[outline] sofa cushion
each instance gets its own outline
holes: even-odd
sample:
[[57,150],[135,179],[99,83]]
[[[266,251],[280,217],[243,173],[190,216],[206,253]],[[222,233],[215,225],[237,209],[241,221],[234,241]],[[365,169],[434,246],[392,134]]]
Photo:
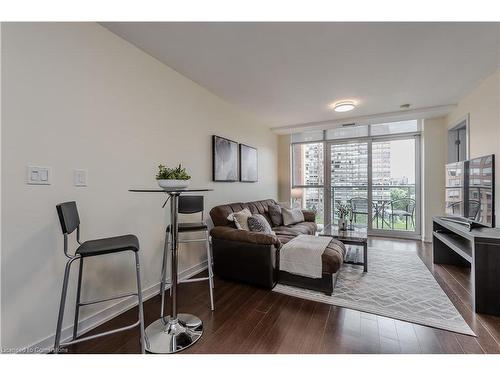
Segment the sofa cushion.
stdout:
[[229,204],[221,205],[214,207],[210,210],[210,216],[213,222],[214,226],[229,226],[235,228],[235,224],[227,219],[227,218],[231,213],[240,211],[247,207],[250,210],[252,214],[258,213],[263,215],[270,224],[271,222],[270,218],[268,214],[268,206],[271,204],[276,204],[276,202],[272,199],[258,201],[245,203],[238,202]]
[[264,201],[260,201],[250,202],[246,203],[247,206],[253,214],[259,214],[263,216],[268,222],[271,227],[272,225],[272,221],[269,215],[269,205],[274,204],[275,204],[275,200],[262,200]]
[[315,234],[317,230],[317,226],[315,222],[308,222],[304,221],[290,226],[292,229],[300,231],[301,233],[314,235]]
[[304,221],[304,216],[301,209],[290,209],[282,208],[281,211],[283,218],[283,224],[286,226]]
[[272,204],[268,206],[268,212],[273,226],[279,226],[283,225],[283,219],[280,205],[276,204]]
[[304,216],[304,220],[308,222],[315,222],[316,220],[316,212],[311,210],[307,210],[303,209],[302,212]]
[[248,208],[244,208],[243,210],[229,214],[227,218],[227,220],[232,221],[234,222],[237,229],[248,230],[246,231],[250,230],[248,224],[248,218],[252,216],[252,214]]
[[293,224],[288,226],[284,226],[274,227],[272,229],[276,234],[291,235],[308,234],[313,235],[316,233],[317,225],[313,222],[300,222],[302,223]]
[[[346,251],[344,244],[338,240],[332,238],[332,239],[322,255],[322,273],[335,273],[339,270],[343,263],[344,256]],[[289,241],[296,236],[290,235],[284,235],[278,234],[278,237],[281,243],[283,244]]]
[[274,234],[267,220],[263,215],[259,214],[253,214],[252,216],[248,217],[247,221],[248,225],[250,231],[255,232],[261,232],[270,234]]
[[332,240],[325,250],[325,251],[322,255],[322,260],[323,272],[328,273],[336,273],[341,267],[343,263],[344,257],[346,250],[345,245],[340,241],[336,239],[332,239]]
[[231,203],[233,204],[221,205],[215,207],[210,210],[210,216],[215,226],[228,226],[236,229],[234,222],[229,220],[228,218],[231,213],[237,212],[242,210],[247,207],[242,203]]

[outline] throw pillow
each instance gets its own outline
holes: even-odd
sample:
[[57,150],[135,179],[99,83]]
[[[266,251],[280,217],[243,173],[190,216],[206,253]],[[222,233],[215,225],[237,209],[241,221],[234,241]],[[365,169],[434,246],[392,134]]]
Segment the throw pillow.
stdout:
[[237,229],[245,230],[249,230],[247,222],[248,217],[252,216],[252,214],[249,209],[246,208],[242,210],[237,212],[232,213],[226,218],[230,221],[234,222]]
[[301,209],[290,209],[282,208],[283,221],[285,226],[305,221],[303,213]]
[[272,204],[268,206],[268,212],[273,226],[279,226],[283,225],[283,219],[280,205],[276,204]]
[[260,214],[255,214],[247,218],[247,220],[248,226],[250,230],[250,231],[257,232],[261,232],[269,234],[274,234],[270,225],[264,216]]

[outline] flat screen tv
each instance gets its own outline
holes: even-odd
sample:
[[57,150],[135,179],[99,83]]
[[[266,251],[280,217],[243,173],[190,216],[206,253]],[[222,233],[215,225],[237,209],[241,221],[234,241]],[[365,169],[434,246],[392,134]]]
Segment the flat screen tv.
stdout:
[[494,168],[495,160],[494,155],[488,155],[465,161],[453,163],[446,165],[446,193],[445,204],[447,216],[460,219],[467,223],[472,223],[484,226],[491,227],[495,227],[494,196],[494,191],[495,173]]

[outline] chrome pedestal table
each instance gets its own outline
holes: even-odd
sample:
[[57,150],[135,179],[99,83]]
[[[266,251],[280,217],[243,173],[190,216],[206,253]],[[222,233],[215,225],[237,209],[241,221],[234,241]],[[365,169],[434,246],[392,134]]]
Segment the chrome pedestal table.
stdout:
[[[177,277],[178,259],[177,255],[178,249],[178,200],[180,195],[184,193],[205,192],[212,191],[212,189],[194,189],[190,188],[182,189],[160,189],[130,189],[129,192],[154,193],[164,193],[169,195],[170,203],[170,212],[172,229],[171,234],[171,301],[172,299],[171,314],[168,316],[162,316],[146,328],[145,333],[146,351],[153,353],[174,353],[182,350],[194,344],[201,336],[203,332],[203,322],[197,317],[191,314],[177,312],[177,292],[178,282]],[[165,265],[166,248],[168,241],[166,236],[165,240],[164,257],[164,261],[162,265],[162,277]],[[160,288],[161,292],[165,292],[163,284]],[[163,305],[160,310],[163,311]]]

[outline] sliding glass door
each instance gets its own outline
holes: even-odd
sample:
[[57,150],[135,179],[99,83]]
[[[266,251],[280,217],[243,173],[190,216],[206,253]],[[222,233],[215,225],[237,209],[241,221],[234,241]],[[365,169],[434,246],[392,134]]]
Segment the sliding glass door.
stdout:
[[368,142],[347,141],[337,143],[329,144],[328,165],[330,166],[329,175],[330,194],[329,198],[330,204],[329,216],[332,223],[336,223],[338,219],[336,207],[340,204],[348,204],[352,207],[353,213],[353,222],[361,226],[367,226],[368,220]]
[[366,227],[369,233],[380,235],[415,238],[420,234],[419,161],[419,136],[412,136],[404,138],[397,137],[387,138],[366,138],[362,140],[347,140],[327,142],[326,165],[330,167],[327,172],[325,186],[330,187],[325,189],[326,217],[330,218],[329,223],[336,224],[338,220],[336,209],[339,203],[348,204],[352,211],[352,221],[357,227]]
[[419,146],[418,137],[410,137],[408,138],[389,138],[373,140],[371,150],[371,197],[373,208],[371,227],[373,233],[380,234],[392,234],[400,236],[420,234],[419,216],[420,198],[418,181],[419,177]]

